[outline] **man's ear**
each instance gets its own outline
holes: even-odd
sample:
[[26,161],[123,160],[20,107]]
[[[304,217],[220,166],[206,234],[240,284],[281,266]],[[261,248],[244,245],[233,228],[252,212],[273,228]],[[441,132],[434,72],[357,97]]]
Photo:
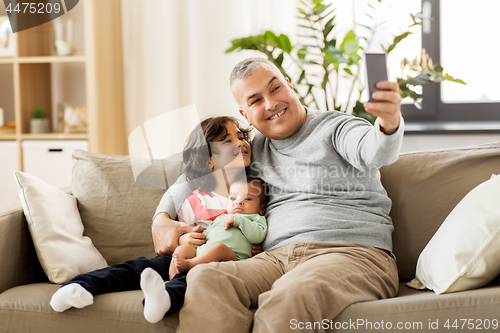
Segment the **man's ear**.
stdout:
[[294,89],[290,82],[288,77],[285,77],[285,79],[289,87],[293,90],[294,90]]
[[252,127],[252,125],[249,120],[246,114],[243,110],[240,109],[239,112],[247,121],[250,127],[251,125]]

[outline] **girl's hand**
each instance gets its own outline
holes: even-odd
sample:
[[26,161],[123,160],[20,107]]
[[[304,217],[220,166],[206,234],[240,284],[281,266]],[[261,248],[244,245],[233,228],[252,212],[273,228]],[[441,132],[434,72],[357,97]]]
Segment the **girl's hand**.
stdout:
[[191,232],[184,234],[179,237],[179,245],[188,245],[194,248],[196,248],[206,243],[206,235],[204,235],[201,231],[201,225],[197,225]]
[[252,255],[256,255],[262,252],[263,252],[262,245],[263,244],[253,244],[252,249]]
[[228,230],[227,229],[234,226],[234,216],[229,216],[224,223],[224,230]]

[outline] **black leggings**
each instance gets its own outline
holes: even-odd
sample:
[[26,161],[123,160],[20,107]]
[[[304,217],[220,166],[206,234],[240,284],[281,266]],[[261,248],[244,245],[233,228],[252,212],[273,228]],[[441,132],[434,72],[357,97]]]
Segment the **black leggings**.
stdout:
[[[168,255],[159,255],[153,258],[149,259],[145,257],[141,257],[87,273],[78,275],[70,281],[64,284],[65,285],[72,283],[78,283],[94,296],[107,293],[134,290],[140,290],[140,275],[145,268],[151,268],[160,274],[164,281],[169,281],[169,268],[172,258]],[[171,300],[171,307],[170,311],[180,310],[183,304],[187,285],[186,280],[187,271],[176,275],[169,282],[165,284],[165,290],[169,293]]]

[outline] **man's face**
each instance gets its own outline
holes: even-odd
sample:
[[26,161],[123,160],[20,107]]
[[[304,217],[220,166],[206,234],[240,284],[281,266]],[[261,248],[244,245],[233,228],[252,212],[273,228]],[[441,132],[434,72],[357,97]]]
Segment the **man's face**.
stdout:
[[233,93],[242,108],[240,112],[248,121],[250,125],[252,125],[264,135],[270,139],[279,140],[287,138],[297,132],[305,122],[306,116],[306,110],[301,104],[288,79],[285,79],[278,69],[265,63],[261,63],[259,67],[254,72],[244,79],[240,80],[236,80],[233,84]]

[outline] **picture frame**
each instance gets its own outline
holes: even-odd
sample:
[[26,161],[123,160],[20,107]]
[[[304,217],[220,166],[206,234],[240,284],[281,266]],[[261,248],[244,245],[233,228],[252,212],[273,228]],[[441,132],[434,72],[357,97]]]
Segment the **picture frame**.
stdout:
[[10,23],[8,16],[0,16],[0,57],[13,57],[15,52],[15,41]]

